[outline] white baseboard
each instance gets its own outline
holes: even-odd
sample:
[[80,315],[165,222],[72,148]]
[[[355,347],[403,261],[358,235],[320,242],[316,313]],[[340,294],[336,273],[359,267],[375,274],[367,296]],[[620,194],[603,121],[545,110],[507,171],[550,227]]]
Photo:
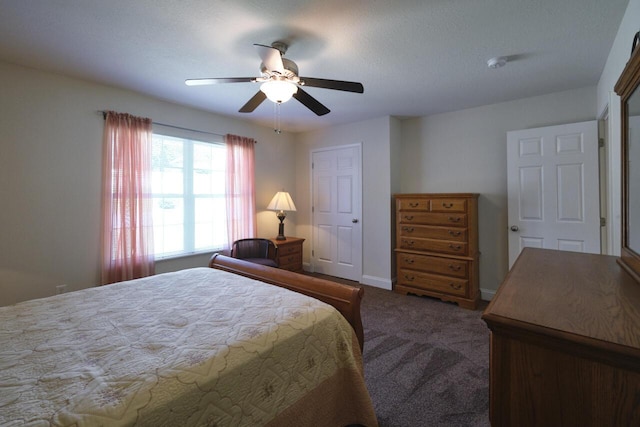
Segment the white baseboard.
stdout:
[[[392,282],[391,280],[373,276],[363,275],[359,283],[379,288],[388,290],[392,290]],[[303,263],[303,268],[305,271],[313,273],[314,271],[310,263]]]
[[361,279],[360,283],[387,290],[392,290],[392,281],[388,279],[380,278],[379,277],[363,275]]
[[496,290],[488,289],[480,289],[481,297],[482,300],[487,301],[491,301],[494,296],[495,296]]

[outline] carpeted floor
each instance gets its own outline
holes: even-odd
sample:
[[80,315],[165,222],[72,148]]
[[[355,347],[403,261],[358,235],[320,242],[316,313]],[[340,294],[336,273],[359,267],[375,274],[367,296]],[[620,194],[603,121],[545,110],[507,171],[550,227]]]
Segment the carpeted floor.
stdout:
[[[365,292],[362,307],[362,314],[365,336],[364,357],[365,379],[373,401],[380,427],[467,426],[481,427],[489,426],[489,330],[480,317],[486,305],[484,301],[476,311],[463,309],[454,304],[426,297],[408,296],[364,285]],[[324,276],[325,278],[353,285],[358,283]]]
[[487,303],[483,303],[476,312],[460,308],[455,304],[425,297],[407,296],[365,285],[362,313],[365,336],[364,359],[365,377],[381,427],[458,426],[489,426],[489,367],[489,330],[480,317]]

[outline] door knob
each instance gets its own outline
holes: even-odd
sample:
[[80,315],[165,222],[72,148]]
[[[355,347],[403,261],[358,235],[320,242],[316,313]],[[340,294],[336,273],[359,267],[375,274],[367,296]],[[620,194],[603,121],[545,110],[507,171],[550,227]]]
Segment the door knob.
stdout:
[[512,225],[510,228],[511,231],[515,232],[519,231],[519,227],[515,225]]
[[358,223],[358,219],[354,218],[353,220],[352,218],[352,223]]

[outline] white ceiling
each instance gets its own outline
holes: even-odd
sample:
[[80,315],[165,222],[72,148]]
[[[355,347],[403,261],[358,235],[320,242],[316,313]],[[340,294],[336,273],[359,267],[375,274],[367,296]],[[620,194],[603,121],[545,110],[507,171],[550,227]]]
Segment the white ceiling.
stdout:
[[[389,115],[401,117],[423,116],[597,84],[628,1],[617,0],[239,0],[0,0],[0,59],[128,89],[224,115],[251,120],[272,127],[275,105],[267,100],[250,115],[236,112],[259,89],[256,83],[242,83],[189,87],[183,83],[186,78],[259,76],[260,61],[252,43],[269,45],[278,39],[291,44],[286,56],[297,63],[301,76],[363,82],[364,95],[310,87],[305,90],[333,111],[319,118],[294,99],[282,105],[281,118],[283,131],[299,131]],[[488,69],[487,59],[502,55],[510,58],[505,68]]]

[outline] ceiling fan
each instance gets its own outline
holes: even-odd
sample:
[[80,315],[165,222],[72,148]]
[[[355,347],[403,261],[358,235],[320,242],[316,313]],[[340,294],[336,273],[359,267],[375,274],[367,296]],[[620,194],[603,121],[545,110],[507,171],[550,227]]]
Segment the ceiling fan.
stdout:
[[254,44],[262,61],[260,69],[262,77],[212,78],[188,79],[184,81],[189,86],[225,83],[241,83],[245,82],[262,83],[259,91],[238,111],[244,113],[253,112],[266,98],[278,104],[287,102],[292,96],[320,117],[330,112],[328,108],[302,89],[303,86],[314,87],[358,93],[363,93],[364,89],[362,83],[354,82],[322,79],[298,76],[298,66],[292,61],[283,57],[288,48],[288,44],[281,42],[275,42],[270,46]]

